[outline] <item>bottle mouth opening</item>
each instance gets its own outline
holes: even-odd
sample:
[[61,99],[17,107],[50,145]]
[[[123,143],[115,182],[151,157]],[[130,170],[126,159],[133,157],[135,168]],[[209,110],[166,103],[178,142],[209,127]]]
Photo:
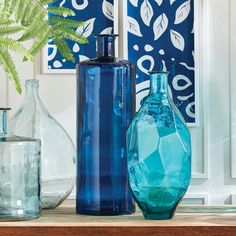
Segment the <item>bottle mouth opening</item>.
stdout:
[[25,81],[25,85],[26,87],[29,86],[35,87],[39,87],[39,80],[34,79],[30,79]]
[[118,36],[118,34],[98,34],[93,36],[97,39],[95,40],[102,41],[102,40],[107,41],[114,42],[115,40]]
[[160,75],[168,75],[171,73],[168,71],[149,71],[148,73],[151,75],[155,74]]
[[102,37],[115,37],[113,38],[120,36],[117,34],[94,34],[93,36],[97,38]]
[[10,108],[1,108],[0,106],[0,111],[8,111],[12,109]]

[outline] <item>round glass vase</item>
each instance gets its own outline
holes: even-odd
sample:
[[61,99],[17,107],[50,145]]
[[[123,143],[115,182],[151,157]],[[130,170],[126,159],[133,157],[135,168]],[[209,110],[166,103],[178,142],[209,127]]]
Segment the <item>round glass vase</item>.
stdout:
[[0,108],[0,221],[13,221],[28,220],[38,218],[41,213],[40,190],[40,140],[13,136],[7,136],[6,117],[6,113],[8,109]]
[[168,73],[158,72],[150,72],[150,82],[151,86],[150,91],[141,108],[132,122],[127,132],[128,166],[130,185],[135,199],[143,214],[146,219],[160,220],[169,219],[173,217],[176,207],[186,192],[188,188],[191,177],[191,144],[190,133],[181,114],[168,95]]
[[10,126],[11,132],[15,135],[40,139],[42,143],[41,156],[41,171],[42,203],[42,207],[46,209],[51,208],[55,208],[61,204],[69,195],[74,187],[76,174],[75,163],[75,157],[76,155],[74,146],[70,138],[64,129],[49,113],[43,104],[38,94],[39,80],[27,80],[25,84],[26,88],[26,94],[22,104],[10,120]]

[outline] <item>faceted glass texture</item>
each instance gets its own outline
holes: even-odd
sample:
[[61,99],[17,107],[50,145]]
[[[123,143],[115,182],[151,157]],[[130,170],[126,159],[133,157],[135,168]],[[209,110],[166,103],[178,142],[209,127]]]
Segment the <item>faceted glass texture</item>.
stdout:
[[167,73],[151,73],[151,87],[149,96],[145,100],[143,105],[132,122],[127,132],[128,162],[128,167],[130,184],[134,197],[143,213],[145,218],[150,219],[168,219],[172,217],[178,204],[184,195],[188,187],[191,176],[191,143],[189,131],[180,113],[169,97],[167,92],[168,88]]
[[41,176],[42,208],[54,208],[60,205],[70,194],[75,184],[76,168],[75,162],[76,154],[72,141],[64,129],[49,113],[43,104],[38,94],[39,80],[26,80],[26,94],[22,104],[10,120],[9,128],[13,135],[36,138],[40,139],[42,145],[41,154]]
[[115,58],[115,35],[101,35],[97,37],[97,58],[79,63],[77,70],[77,148],[78,152],[77,185],[77,213],[81,214],[98,215],[112,215],[129,214],[133,213],[135,209],[130,188],[129,187],[127,167],[126,132],[135,114],[135,74],[134,65],[129,62]]

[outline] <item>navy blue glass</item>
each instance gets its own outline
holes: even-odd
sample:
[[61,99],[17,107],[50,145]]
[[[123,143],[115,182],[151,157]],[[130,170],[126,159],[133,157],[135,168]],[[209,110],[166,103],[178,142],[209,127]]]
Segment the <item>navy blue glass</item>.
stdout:
[[115,58],[115,41],[116,35],[99,35],[97,38],[97,58],[79,63],[77,69],[77,150],[78,154],[77,183],[77,213],[81,214],[98,215],[111,215],[130,214],[135,211],[131,192],[129,187],[127,170],[126,131],[135,114],[135,67],[132,63]]

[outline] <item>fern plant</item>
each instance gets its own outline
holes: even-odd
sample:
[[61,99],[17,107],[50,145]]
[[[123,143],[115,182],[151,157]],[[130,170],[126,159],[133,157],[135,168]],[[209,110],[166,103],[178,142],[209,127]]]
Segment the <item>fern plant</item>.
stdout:
[[[56,7],[57,0],[0,0],[0,64],[4,69],[10,80],[12,80],[17,91],[21,94],[21,84],[15,63],[10,53],[13,51],[22,55],[23,61],[31,60],[32,61],[34,57],[47,43],[49,39],[53,40],[62,56],[69,61],[75,62],[75,59],[71,50],[66,40],[68,39],[81,44],[88,43],[88,40],[83,36],[76,32],[77,27],[83,25],[83,22],[74,20],[75,12],[69,8],[61,7]],[[31,40],[32,44],[30,48],[24,47],[24,42]],[[48,21],[48,14],[52,14],[51,15]],[[70,16],[70,18],[64,17],[66,16]]]

